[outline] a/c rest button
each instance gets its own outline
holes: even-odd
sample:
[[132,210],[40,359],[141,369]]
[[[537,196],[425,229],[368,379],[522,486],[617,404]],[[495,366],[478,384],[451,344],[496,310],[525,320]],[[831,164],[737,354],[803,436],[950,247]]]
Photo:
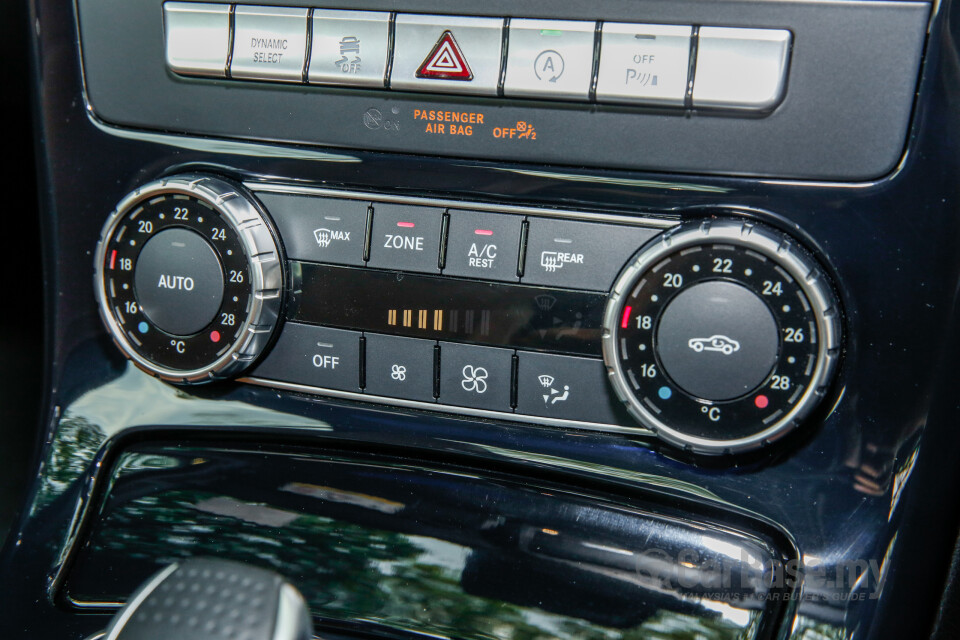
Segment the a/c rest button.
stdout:
[[134,284],[138,303],[144,315],[158,328],[173,335],[186,336],[199,332],[213,320],[221,305],[224,292],[223,272],[218,257],[208,242],[196,232],[179,227],[159,232],[148,241],[141,251],[136,263]]

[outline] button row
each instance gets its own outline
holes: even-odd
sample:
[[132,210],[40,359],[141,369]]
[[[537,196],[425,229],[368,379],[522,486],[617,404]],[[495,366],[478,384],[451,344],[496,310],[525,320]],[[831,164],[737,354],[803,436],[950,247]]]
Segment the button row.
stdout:
[[[178,74],[233,78],[446,93],[642,104],[654,106],[685,107],[689,98],[694,108],[770,109],[778,103],[785,87],[791,37],[788,30],[582,21],[396,14],[381,12],[176,2],[165,2],[164,9],[168,67]],[[231,10],[233,19],[233,46],[230,50]]]
[[269,193],[257,193],[278,228],[290,260],[389,269],[539,285],[608,291],[620,268],[636,250],[660,231],[648,228],[433,207]]
[[253,377],[325,389],[361,393],[383,397],[559,419],[608,424],[617,424],[616,405],[606,381],[606,371],[601,359],[573,357],[359,332],[288,322],[268,358],[253,371]]

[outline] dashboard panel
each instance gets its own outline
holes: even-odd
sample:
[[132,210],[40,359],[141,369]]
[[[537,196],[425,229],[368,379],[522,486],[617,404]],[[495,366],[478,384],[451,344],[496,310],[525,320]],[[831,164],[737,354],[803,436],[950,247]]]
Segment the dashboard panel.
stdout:
[[47,392],[36,477],[2,557],[5,637],[92,637],[140,583],[168,563],[213,554],[279,571],[302,590],[323,637],[557,637],[878,638],[929,635],[935,628],[957,526],[956,294],[958,281],[957,24],[952,2],[742,2],[452,3],[221,3],[40,1],[31,4],[48,325]]

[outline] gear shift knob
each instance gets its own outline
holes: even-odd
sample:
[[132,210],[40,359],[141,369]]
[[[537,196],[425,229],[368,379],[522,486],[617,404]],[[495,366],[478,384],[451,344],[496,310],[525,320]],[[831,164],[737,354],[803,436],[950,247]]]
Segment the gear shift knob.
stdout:
[[150,578],[130,597],[127,603],[114,617],[105,632],[104,640],[210,640],[222,638],[226,640],[311,640],[312,630],[308,608],[301,594],[280,575],[271,571],[232,561],[198,558],[170,565]]

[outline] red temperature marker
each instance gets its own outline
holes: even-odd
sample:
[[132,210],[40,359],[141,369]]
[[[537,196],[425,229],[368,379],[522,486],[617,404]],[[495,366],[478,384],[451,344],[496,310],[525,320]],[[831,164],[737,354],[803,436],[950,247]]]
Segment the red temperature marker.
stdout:
[[628,328],[629,320],[630,316],[632,312],[632,306],[628,306],[625,307],[622,318],[621,328],[625,329]]

